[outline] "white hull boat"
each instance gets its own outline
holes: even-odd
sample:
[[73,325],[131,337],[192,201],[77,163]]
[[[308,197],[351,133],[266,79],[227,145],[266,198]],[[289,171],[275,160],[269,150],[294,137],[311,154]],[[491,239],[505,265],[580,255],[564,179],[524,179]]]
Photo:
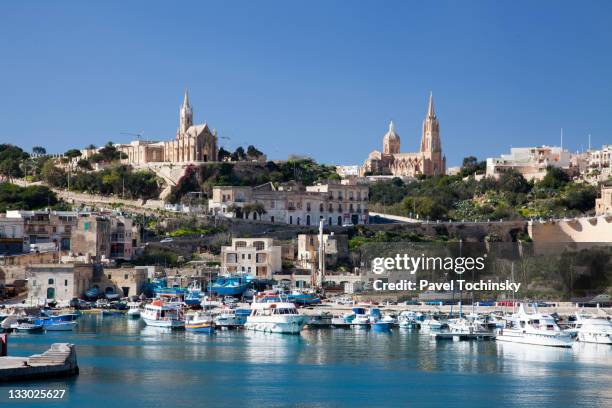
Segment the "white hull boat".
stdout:
[[587,343],[604,344],[612,344],[612,322],[603,316],[593,316],[577,315],[576,325],[577,327],[575,331],[577,336],[578,341]]
[[510,325],[496,331],[496,340],[501,341],[524,344],[557,347],[571,347],[574,341],[570,333],[562,331],[551,316],[546,314],[536,313],[530,314],[526,312],[522,304],[518,313],[506,319]]
[[244,328],[249,330],[273,333],[299,334],[308,321],[308,316],[300,315],[297,309],[293,303],[283,302],[275,303],[267,302],[265,303],[253,303],[251,307],[251,315],[248,316]]

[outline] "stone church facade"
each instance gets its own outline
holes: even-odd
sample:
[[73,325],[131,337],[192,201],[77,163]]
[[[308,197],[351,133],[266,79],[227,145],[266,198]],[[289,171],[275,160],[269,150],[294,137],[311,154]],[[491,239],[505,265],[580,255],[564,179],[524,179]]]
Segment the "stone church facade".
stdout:
[[179,126],[175,140],[156,142],[139,140],[117,146],[118,150],[128,156],[122,162],[135,165],[150,163],[191,163],[217,161],[218,157],[217,134],[215,130],[211,131],[206,123],[197,125],[193,125],[193,111],[190,105],[188,93],[185,91],[184,100],[179,113]]
[[383,152],[376,150],[371,152],[364,164],[359,170],[360,176],[375,175],[389,175],[401,177],[415,177],[419,175],[431,176],[445,174],[446,168],[446,159],[443,155],[439,130],[439,123],[436,117],[432,95],[430,95],[427,113],[422,126],[422,134],[419,152],[411,153],[400,153],[400,138],[395,129],[392,121],[389,126],[389,130],[383,138]]

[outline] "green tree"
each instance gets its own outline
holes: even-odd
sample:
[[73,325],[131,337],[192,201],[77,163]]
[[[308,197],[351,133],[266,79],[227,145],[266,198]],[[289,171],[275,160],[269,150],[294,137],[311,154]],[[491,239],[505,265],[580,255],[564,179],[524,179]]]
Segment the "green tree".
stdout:
[[32,152],[37,155],[45,155],[46,153],[46,149],[43,147],[39,146],[35,146],[32,148]]
[[82,155],[81,151],[77,149],[70,149],[64,153],[65,156],[72,159],[72,158],[79,157]]

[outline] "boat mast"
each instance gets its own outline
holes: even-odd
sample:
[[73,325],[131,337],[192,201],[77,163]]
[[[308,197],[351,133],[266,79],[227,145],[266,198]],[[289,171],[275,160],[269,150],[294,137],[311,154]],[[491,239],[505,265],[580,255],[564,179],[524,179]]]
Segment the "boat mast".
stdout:
[[318,239],[319,243],[318,254],[318,259],[319,263],[318,268],[317,284],[317,288],[322,290],[323,288],[325,276],[325,253],[324,236],[323,231],[324,233],[324,223],[323,219],[320,219],[319,226],[319,234]]

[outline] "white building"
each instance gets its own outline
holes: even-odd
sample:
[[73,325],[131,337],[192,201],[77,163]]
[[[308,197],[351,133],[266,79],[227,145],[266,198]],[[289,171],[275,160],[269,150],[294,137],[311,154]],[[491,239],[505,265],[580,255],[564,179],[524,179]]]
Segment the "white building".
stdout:
[[355,177],[359,176],[359,166],[357,165],[337,165],[336,168],[336,173],[343,178],[350,177]]
[[344,180],[340,183],[336,182],[315,185],[304,188],[296,184],[287,184],[277,188],[271,182],[256,187],[230,186],[223,186],[213,187],[213,196],[209,203],[209,209],[211,213],[231,217],[297,225],[318,225],[321,218],[328,225],[332,226],[339,225],[368,224],[368,201],[369,189],[367,184],[358,182],[354,180]]
[[37,264],[26,267],[26,273],[28,293],[27,303],[33,305],[43,305],[52,301],[55,301],[60,304],[65,304],[75,297],[81,297],[86,290],[90,288],[93,283],[93,265],[69,264]]
[[262,279],[272,279],[274,273],[281,272],[282,268],[282,260],[281,255],[282,249],[280,245],[274,245],[272,238],[233,238],[230,246],[223,246],[221,249],[221,271],[224,273],[234,273],[249,274]]
[[541,180],[546,174],[547,167],[551,166],[566,169],[570,169],[570,161],[571,155],[569,151],[560,147],[542,146],[536,147],[512,148],[510,154],[503,154],[499,157],[491,158],[487,158],[486,175],[489,177],[497,177],[505,171],[510,169],[518,171],[527,179]]

